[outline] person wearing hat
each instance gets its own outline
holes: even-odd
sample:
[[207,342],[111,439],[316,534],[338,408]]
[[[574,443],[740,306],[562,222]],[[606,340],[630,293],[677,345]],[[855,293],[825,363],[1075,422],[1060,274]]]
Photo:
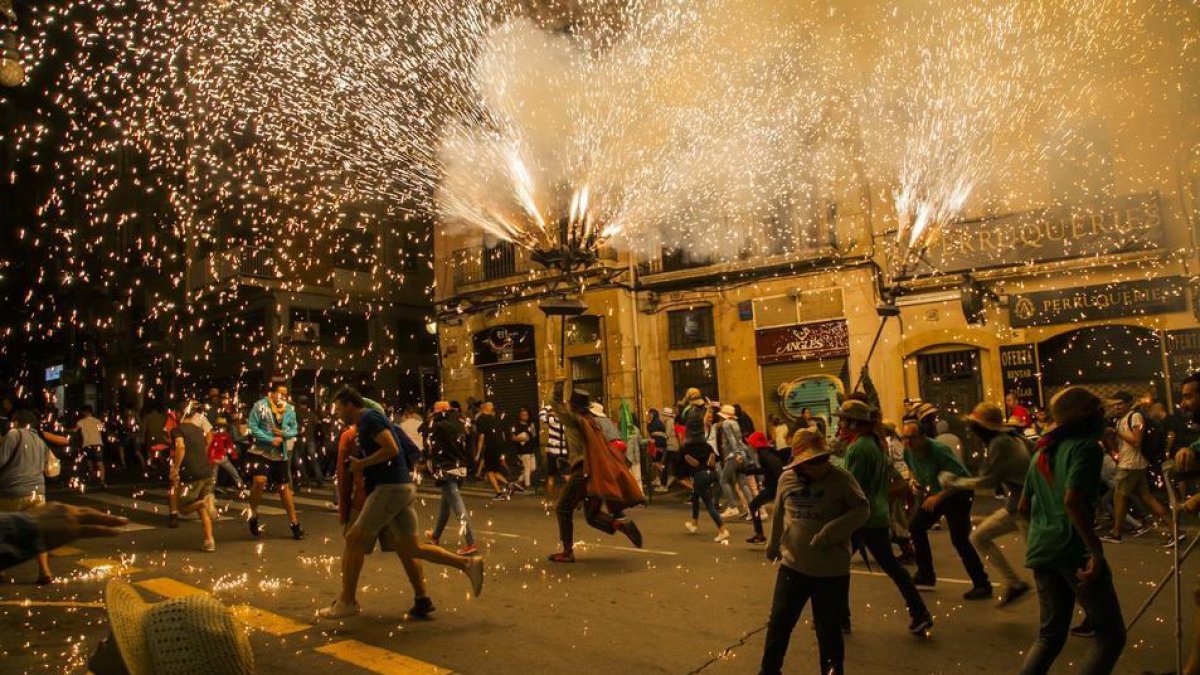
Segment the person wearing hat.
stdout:
[[252,675],[255,671],[255,662],[246,627],[228,608],[210,594],[188,595],[153,604],[145,602],[133,586],[122,578],[111,578],[105,589],[105,606],[111,635],[102,641],[88,662],[88,671],[97,675]]
[[766,505],[774,502],[777,492],[778,483],[783,473],[783,467],[790,459],[790,447],[783,448],[787,453],[786,458],[770,441],[764,432],[756,431],[748,437],[747,444],[757,453],[758,461],[757,474],[762,477],[763,487],[750,503],[749,507],[755,534],[747,539],[747,543],[755,544],[766,543],[760,510]]
[[951,540],[973,584],[973,588],[964,594],[964,599],[984,599],[992,597],[993,591],[982,561],[970,542],[973,491],[942,487],[940,476],[945,473],[967,478],[971,474],[946,446],[925,435],[922,422],[912,417],[902,420],[901,439],[905,446],[905,461],[918,488],[924,495],[910,520],[909,527],[916,555],[917,573],[914,581],[917,586],[933,587],[937,582],[928,535],[929,528],[945,517]]
[[933,620],[909,573],[895,557],[890,540],[890,491],[894,470],[877,434],[874,411],[867,403],[847,399],[833,415],[839,419],[838,436],[845,444],[844,466],[859,484],[869,502],[871,515],[857,534],[863,544],[897,588],[905,601],[910,617],[909,632],[914,635],[923,635],[933,627]]
[[985,457],[978,476],[970,478],[957,477],[947,478],[946,487],[961,490],[988,490],[1003,489],[1006,495],[1006,503],[991,514],[971,532],[970,541],[973,546],[1004,580],[1005,584],[998,606],[1003,607],[1027,595],[1031,587],[1018,576],[995,542],[995,538],[1019,531],[1023,534],[1027,531],[1027,522],[1018,516],[1018,507],[1030,461],[1030,450],[1016,428],[1005,422],[1003,409],[995,403],[981,402],[964,418],[971,432],[978,437],[986,449]]
[[722,513],[723,518],[734,518],[746,516],[749,512],[749,503],[754,498],[745,471],[753,464],[742,437],[735,407],[731,405],[722,405],[718,411],[716,423],[715,436],[718,454],[721,460],[720,484],[727,510]]
[[1175,543],[1169,531],[1170,514],[1166,507],[1156,498],[1150,488],[1149,471],[1149,462],[1142,452],[1146,423],[1142,413],[1133,408],[1134,395],[1120,390],[1110,401],[1110,413],[1117,421],[1105,432],[1116,441],[1117,467],[1114,495],[1113,527],[1110,534],[1101,538],[1108,543],[1122,543],[1122,528],[1129,505],[1130,496],[1138,499],[1153,515],[1163,527],[1167,529],[1166,546],[1171,546]]
[[781,673],[791,634],[810,598],[818,643],[820,673],[844,673],[844,640],[842,625],[847,610],[850,579],[851,537],[870,517],[871,510],[863,491],[850,473],[830,462],[830,453],[823,436],[811,429],[800,429],[793,438],[793,455],[779,481],[771,532],[766,553],[768,560],[781,562],[776,581],[760,670],[760,675],[777,675]]
[[1095,633],[1088,656],[1074,664],[1078,672],[1099,674],[1112,673],[1126,642],[1126,630],[1110,569],[1105,560],[1103,545],[1093,530],[1093,520],[1098,500],[1103,451],[1100,441],[1105,423],[1103,403],[1094,394],[1077,385],[1058,392],[1049,404],[1056,427],[1042,438],[1032,459],[1018,508],[1030,521],[1024,564],[1033,571],[1040,602],[1040,628],[1020,671],[1021,675],[1042,675],[1048,672],[1065,645],[1076,603],[1084,610]]
[[463,536],[463,544],[457,551],[457,555],[473,555],[479,552],[474,539],[469,512],[465,507],[460,490],[469,470],[469,457],[467,449],[465,428],[451,411],[448,401],[437,401],[433,407],[432,421],[428,443],[435,484],[441,492],[438,517],[434,528],[425,534],[431,543],[438,545],[452,513],[460,524],[459,529]]
[[643,545],[642,536],[635,522],[625,516],[624,509],[645,502],[640,486],[628,469],[623,453],[617,454],[591,411],[592,404],[589,393],[580,389],[574,390],[566,404],[562,403],[564,382],[558,381],[555,385],[552,407],[557,417],[562,421],[566,438],[570,471],[555,507],[562,550],[548,557],[554,563],[574,563],[573,512],[582,504],[588,525],[608,534],[624,533],[638,549]]

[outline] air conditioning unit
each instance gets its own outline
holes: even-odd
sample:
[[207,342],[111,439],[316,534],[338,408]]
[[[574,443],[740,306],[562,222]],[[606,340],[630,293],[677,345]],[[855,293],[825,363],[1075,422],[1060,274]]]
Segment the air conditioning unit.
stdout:
[[320,337],[320,324],[315,322],[303,321],[293,321],[289,337],[292,343],[315,343],[319,341]]

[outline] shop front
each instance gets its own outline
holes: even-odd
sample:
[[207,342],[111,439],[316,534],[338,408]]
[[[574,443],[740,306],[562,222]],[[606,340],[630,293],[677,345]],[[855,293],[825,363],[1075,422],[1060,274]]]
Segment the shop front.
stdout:
[[797,420],[807,408],[813,416],[825,420],[829,435],[836,433],[836,418],[831,416],[850,386],[849,356],[850,341],[847,320],[839,319],[757,330],[755,336],[756,355],[761,378],[764,421],[775,415],[786,421]]
[[525,324],[505,324],[486,328],[473,334],[474,363],[479,372],[483,387],[484,400],[494,403],[497,412],[515,413],[524,406],[536,414],[539,404],[538,378],[534,332],[533,326]]

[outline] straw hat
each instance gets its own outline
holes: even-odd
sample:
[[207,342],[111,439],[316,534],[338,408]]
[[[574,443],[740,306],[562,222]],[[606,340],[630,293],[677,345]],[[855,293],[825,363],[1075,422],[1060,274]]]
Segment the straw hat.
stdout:
[[720,409],[719,414],[722,418],[727,420],[731,419],[735,419],[737,415],[734,406],[730,405],[723,405]]
[[1057,425],[1062,425],[1096,418],[1103,415],[1104,406],[1102,401],[1090,391],[1080,386],[1072,386],[1064,389],[1059,392],[1051,399],[1049,407],[1052,418]]
[[939,408],[934,404],[918,399],[911,399],[906,402],[906,408],[905,417],[914,419],[919,421],[924,419],[939,412]]
[[824,437],[819,431],[808,428],[804,428],[797,431],[792,438],[792,444],[793,451],[792,460],[784,469],[789,469],[831,454]]
[[976,425],[984,429],[1004,433],[1012,430],[1010,425],[1005,419],[1004,412],[999,405],[989,402],[980,402],[968,415],[964,416],[965,421]]
[[843,402],[838,410],[833,412],[833,416],[848,420],[871,422],[873,419],[873,414],[874,410],[866,403],[855,399],[848,399]]
[[128,582],[114,577],[106,587],[106,608],[114,640],[130,675],[247,675],[255,672],[253,654],[244,625],[217,599],[209,595],[194,595],[177,598],[154,604],[146,603]]
[[592,402],[588,407],[589,412],[596,417],[606,417],[605,410],[603,406],[600,402]]

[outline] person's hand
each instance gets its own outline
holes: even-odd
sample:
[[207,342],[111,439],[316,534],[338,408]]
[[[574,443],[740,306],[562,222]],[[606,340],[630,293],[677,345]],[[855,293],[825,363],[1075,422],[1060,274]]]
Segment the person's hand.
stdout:
[[272,446],[278,447],[283,444],[284,440],[281,436],[277,436],[272,439]]
[[356,457],[351,457],[347,459],[347,468],[352,474],[359,475],[365,468],[363,460]]
[[1175,457],[1176,466],[1179,471],[1184,472],[1190,470],[1195,459],[1195,453],[1189,448],[1182,448],[1177,453]]
[[92,508],[72,506],[60,503],[50,503],[46,505],[24,512],[35,520],[47,551],[63,546],[77,539],[110,536],[114,536],[120,532],[119,528],[128,523],[126,518],[105,513]]
[[1078,570],[1076,575],[1081,585],[1088,585],[1098,578],[1102,569],[1103,563],[1094,557],[1090,557],[1087,561],[1082,569]]
[[932,513],[937,507],[941,499],[936,495],[932,495],[923,500],[921,507],[924,511]]
[[778,562],[781,558],[781,554],[779,548],[768,548],[766,552],[766,557],[768,561],[773,562]]

